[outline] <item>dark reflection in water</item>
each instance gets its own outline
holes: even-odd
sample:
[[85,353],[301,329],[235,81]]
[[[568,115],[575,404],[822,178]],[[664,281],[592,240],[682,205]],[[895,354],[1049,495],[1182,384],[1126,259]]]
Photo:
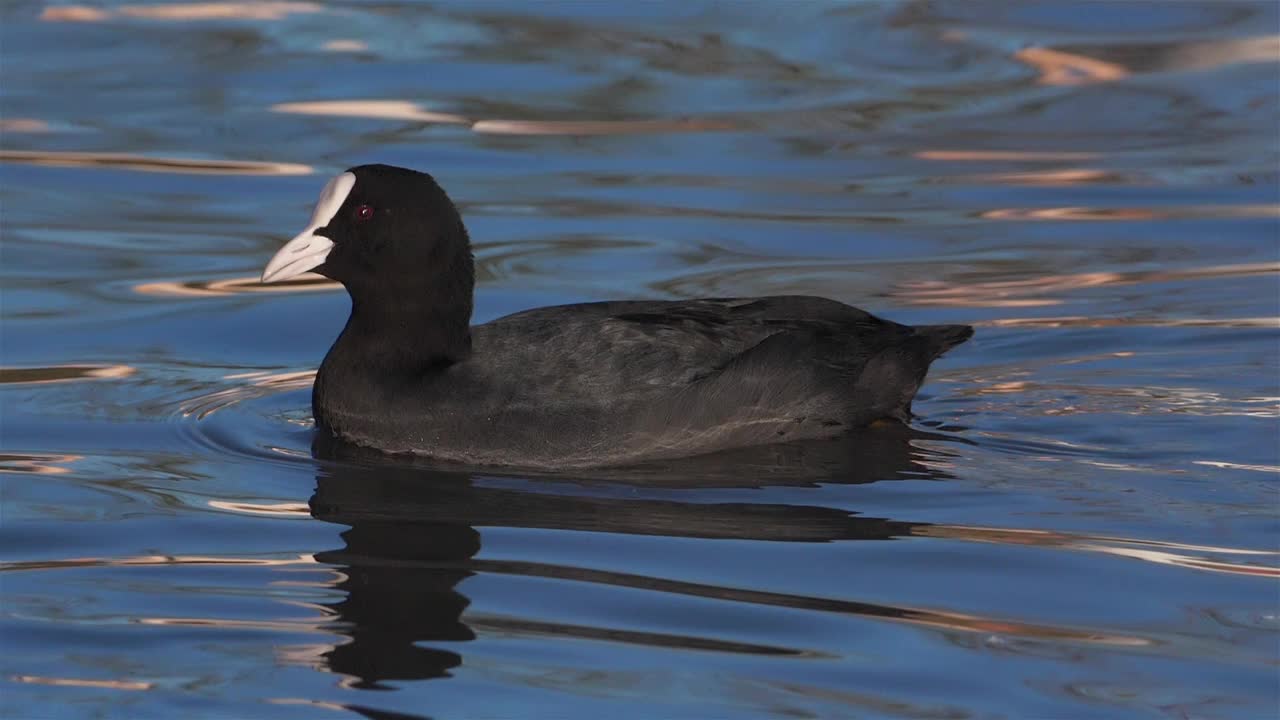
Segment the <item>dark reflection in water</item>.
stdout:
[[[447,676],[448,671],[461,663],[461,656],[449,650],[420,646],[419,642],[455,642],[475,639],[474,633],[460,619],[469,602],[455,587],[473,572],[452,567],[467,562],[480,548],[480,535],[472,526],[418,520],[377,510],[377,504],[347,504],[342,496],[346,483],[367,483],[368,479],[341,471],[334,475],[322,474],[311,502],[312,513],[318,519],[352,526],[342,534],[345,548],[315,554],[318,561],[342,567],[345,578],[335,587],[347,596],[329,607],[341,624],[339,631],[351,640],[323,654],[329,670],[357,679],[353,686],[368,689],[385,689],[384,681],[426,679]],[[419,485],[465,482],[463,478],[429,474],[425,477],[415,478]],[[388,498],[388,508],[396,503]]]
[[[1278,456],[1277,74],[1280,16],[1275,0],[774,3],[117,1],[0,3],[5,110],[0,121],[0,559],[0,716],[255,717],[513,717],[1270,717],[1277,705],[1275,487]],[[978,339],[937,367],[918,409],[937,437],[889,427],[846,444],[796,444],[569,477],[399,463],[312,444],[306,388],[346,309],[339,288],[317,276],[261,287],[261,264],[310,212],[322,179],[361,162],[392,162],[436,173],[460,203],[477,245],[477,321],[541,305],[631,297],[824,294],[908,323],[967,322],[983,327]]]
[[[328,606],[336,616],[336,630],[350,639],[323,654],[329,670],[355,678],[354,687],[379,689],[388,681],[446,677],[462,660],[458,652],[420,644],[472,641],[476,633],[461,617],[470,602],[456,586],[477,571],[539,575],[578,575],[574,579],[697,595],[718,594],[710,587],[616,573],[474,560],[483,543],[479,527],[530,528],[697,538],[816,542],[889,539],[910,534],[913,524],[853,515],[837,508],[778,504],[706,503],[559,494],[485,486],[486,477],[406,459],[398,460],[317,435],[312,451],[322,462],[309,508],[316,519],[351,526],[341,535],[346,547],[315,554],[316,560],[340,567],[344,577],[336,586],[347,597]],[[756,487],[779,484],[812,484],[816,479],[854,484],[912,477],[946,477],[922,463],[909,440],[927,435],[896,426],[869,432],[867,443],[831,442],[752,449],[687,460],[678,472],[666,464],[597,472],[582,482],[645,483],[660,477],[666,486],[689,490],[729,486]],[[480,623],[484,630],[529,632],[678,648],[770,655],[803,655],[805,650],[683,636],[520,620],[486,619]],[[806,607],[812,604],[773,593],[723,590],[727,599]],[[884,616],[890,610],[837,602],[830,608]]]
[[[834,507],[769,503],[722,503],[566,494],[560,482],[549,492],[545,479],[507,478],[516,489],[492,486],[503,478],[385,456],[317,435],[311,451],[321,463],[309,505],[313,518],[346,526],[343,548],[314,554],[315,559],[339,568],[343,579],[334,587],[346,597],[326,606],[336,616],[331,628],[349,640],[322,653],[328,670],[353,678],[350,687],[387,690],[389,682],[447,677],[464,661],[461,647],[439,648],[434,644],[472,641],[481,633],[537,634],[561,638],[601,640],[631,645],[773,657],[817,657],[824,653],[810,649],[697,636],[500,617],[463,618],[471,601],[456,586],[475,574],[533,577],[764,606],[850,615],[969,633],[999,633],[1031,640],[1140,649],[1160,645],[1155,638],[1059,626],[1041,625],[971,614],[699,583],[620,571],[541,562],[479,558],[485,527],[512,528],[675,537],[814,543],[970,534],[967,529],[862,516]],[[679,467],[639,467],[597,472],[571,481],[586,492],[593,483],[651,488],[653,478],[665,477],[667,489],[695,490],[729,487],[761,487],[825,482],[850,484],[923,477],[949,479],[912,441],[933,436],[903,427],[874,429],[855,441],[757,448],[687,460]],[[771,454],[794,474],[761,474],[764,458]]]

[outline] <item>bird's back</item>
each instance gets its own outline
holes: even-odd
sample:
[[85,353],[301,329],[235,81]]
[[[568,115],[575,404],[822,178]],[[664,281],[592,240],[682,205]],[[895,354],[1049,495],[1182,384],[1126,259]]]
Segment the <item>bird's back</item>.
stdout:
[[473,327],[473,350],[470,358],[367,404],[354,399],[317,410],[318,418],[354,442],[377,440],[384,450],[413,452],[466,463],[559,467],[610,465],[664,457],[677,457],[747,445],[830,436],[883,417],[904,418],[931,360],[972,333],[966,326],[939,326],[917,329],[886,321],[841,303],[816,297],[782,296],[768,298],[607,302],[547,307],[514,314]]

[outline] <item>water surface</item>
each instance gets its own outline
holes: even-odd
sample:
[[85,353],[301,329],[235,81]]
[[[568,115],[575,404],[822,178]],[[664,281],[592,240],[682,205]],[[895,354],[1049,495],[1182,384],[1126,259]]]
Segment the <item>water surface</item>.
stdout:
[[[511,717],[1262,718],[1278,704],[1277,476],[1280,471],[1280,209],[1276,5],[1269,2],[978,2],[712,3],[7,3],[0,7],[0,309],[1,715],[8,717]],[[327,177],[364,162],[389,162],[431,171],[461,205],[477,249],[477,321],[544,304],[602,299],[810,293],[854,303],[901,322],[974,323],[978,335],[934,366],[913,427],[872,430],[848,442],[790,445],[632,469],[538,476],[394,464],[329,446],[311,432],[310,376],[347,315],[346,294],[315,279],[264,288],[254,281],[270,254],[303,225]]]

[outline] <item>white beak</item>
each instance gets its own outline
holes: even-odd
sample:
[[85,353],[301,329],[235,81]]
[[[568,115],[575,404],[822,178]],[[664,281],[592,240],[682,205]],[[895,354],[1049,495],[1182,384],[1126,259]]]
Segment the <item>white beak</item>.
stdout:
[[261,278],[262,283],[288,280],[323,264],[333,246],[333,242],[327,238],[311,234],[314,227],[295,237],[273,256],[264,269]]
[[261,282],[266,283],[286,280],[295,277],[324,263],[334,244],[331,239],[315,234],[315,231],[328,225],[341,207],[355,184],[356,178],[351,172],[345,172],[331,179],[322,192],[309,224],[304,230],[288,242],[270,259],[261,276]]

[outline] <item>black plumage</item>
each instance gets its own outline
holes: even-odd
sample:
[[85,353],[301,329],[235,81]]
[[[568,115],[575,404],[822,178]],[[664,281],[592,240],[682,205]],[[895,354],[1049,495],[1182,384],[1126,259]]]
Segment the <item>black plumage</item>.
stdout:
[[354,185],[327,223],[311,232],[334,243],[314,270],[344,284],[352,298],[351,318],[320,366],[313,392],[313,411],[320,430],[360,445],[466,463],[554,468],[614,465],[785,441],[835,436],[880,419],[909,420],[911,402],[932,361],[973,334],[965,325],[903,326],[829,299],[801,296],[655,301],[615,301],[537,308],[470,327],[474,274],[469,238],[454,205],[428,174],[382,165],[353,167]]

